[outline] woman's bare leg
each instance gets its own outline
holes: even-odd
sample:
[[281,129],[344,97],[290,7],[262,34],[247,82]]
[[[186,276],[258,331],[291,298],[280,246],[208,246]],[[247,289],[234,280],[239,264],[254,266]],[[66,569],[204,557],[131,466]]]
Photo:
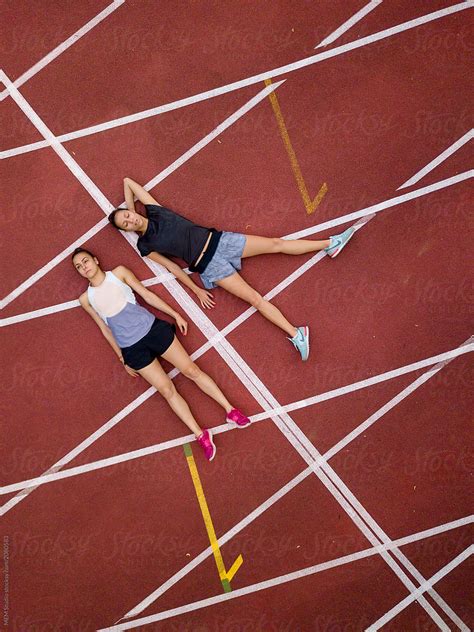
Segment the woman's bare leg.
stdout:
[[266,300],[255,290],[236,272],[230,276],[216,282],[219,286],[250,304],[268,320],[284,331],[292,338],[297,335],[297,330],[283,315],[279,309]]
[[196,363],[194,363],[184,348],[176,337],[175,337],[171,345],[162,356],[167,361],[177,368],[181,373],[189,379],[195,382],[198,387],[206,394],[219,404],[228,413],[234,408],[227,399],[221,390],[210,376],[201,370]]
[[278,238],[272,238],[250,235],[246,235],[246,242],[242,256],[244,258],[264,254],[268,254],[281,253],[291,255],[298,255],[322,250],[330,245],[330,240],[285,240]]
[[154,360],[152,363],[137,372],[146,380],[146,381],[156,388],[159,393],[164,397],[171,408],[175,413],[188,427],[194,433],[197,438],[202,434],[202,430],[196,421],[187,403],[177,391],[172,381],[167,375],[157,360]]

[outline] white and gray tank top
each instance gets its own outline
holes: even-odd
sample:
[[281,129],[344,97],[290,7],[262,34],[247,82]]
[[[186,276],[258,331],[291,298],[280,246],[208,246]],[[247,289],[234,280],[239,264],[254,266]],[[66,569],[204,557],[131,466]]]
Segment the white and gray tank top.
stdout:
[[107,271],[103,282],[98,286],[89,286],[87,292],[89,303],[109,327],[119,347],[124,348],[133,345],[145,336],[150,330],[155,319],[154,315],[136,302],[135,296],[131,288],[111,272]]

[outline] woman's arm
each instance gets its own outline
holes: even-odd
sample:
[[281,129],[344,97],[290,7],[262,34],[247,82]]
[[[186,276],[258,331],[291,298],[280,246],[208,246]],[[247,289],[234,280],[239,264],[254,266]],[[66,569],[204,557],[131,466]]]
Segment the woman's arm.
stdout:
[[112,271],[117,277],[128,285],[151,306],[172,317],[176,322],[181,332],[185,334],[187,333],[187,322],[170,306],[167,303],[145,287],[142,284],[136,277],[133,272],[124,266],[119,266]]
[[135,211],[134,196],[143,204],[146,205],[151,204],[160,206],[156,200],[139,184],[131,179],[132,178],[125,177],[123,181],[124,187],[124,194],[126,203],[129,210]]
[[116,354],[119,359],[125,367],[128,373],[134,377],[138,375],[133,369],[124,364],[124,361],[121,350],[118,346],[109,327],[104,322],[90,304],[86,293],[80,296],[79,301],[84,310],[88,313],[101,330],[101,332]]
[[184,285],[190,289],[197,297],[203,307],[208,308],[214,307],[215,305],[212,294],[206,290],[203,289],[194,283],[190,276],[186,274],[182,268],[174,262],[156,252],[150,252],[147,256],[154,261],[162,265],[180,281]]

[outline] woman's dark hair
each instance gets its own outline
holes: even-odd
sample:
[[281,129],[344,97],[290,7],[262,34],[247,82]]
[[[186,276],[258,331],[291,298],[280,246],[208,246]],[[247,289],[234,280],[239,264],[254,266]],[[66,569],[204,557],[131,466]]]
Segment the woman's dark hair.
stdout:
[[115,209],[108,215],[108,219],[109,221],[115,228],[120,229],[120,227],[116,224],[115,219],[117,212],[125,209],[118,208],[116,209]]
[[75,256],[80,253],[85,253],[92,257],[92,258],[96,258],[96,255],[95,255],[85,248],[79,247],[75,249],[71,256],[71,260],[73,261]]

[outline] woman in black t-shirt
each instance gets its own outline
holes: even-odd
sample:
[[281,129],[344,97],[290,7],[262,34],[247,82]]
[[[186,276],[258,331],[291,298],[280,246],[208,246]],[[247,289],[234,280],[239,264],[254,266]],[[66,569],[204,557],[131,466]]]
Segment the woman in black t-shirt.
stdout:
[[[241,268],[241,259],[262,254],[281,253],[295,255],[323,250],[332,258],[338,255],[356,231],[352,228],[325,240],[288,240],[229,232],[221,232],[200,226],[162,206],[140,185],[129,178],[124,178],[126,208],[115,209],[108,218],[115,227],[125,231],[135,231],[139,236],[137,246],[141,254],[162,265],[195,294],[204,308],[212,308],[215,304],[210,289],[219,286],[250,304],[267,319],[283,330],[300,354],[303,360],[307,360],[309,353],[309,328],[305,326],[296,327],[289,322],[278,309],[248,284],[238,272]],[[200,288],[170,257],[177,257],[186,261],[191,271],[198,271],[205,289]],[[146,218],[135,211],[134,196],[144,205],[147,213]]]

